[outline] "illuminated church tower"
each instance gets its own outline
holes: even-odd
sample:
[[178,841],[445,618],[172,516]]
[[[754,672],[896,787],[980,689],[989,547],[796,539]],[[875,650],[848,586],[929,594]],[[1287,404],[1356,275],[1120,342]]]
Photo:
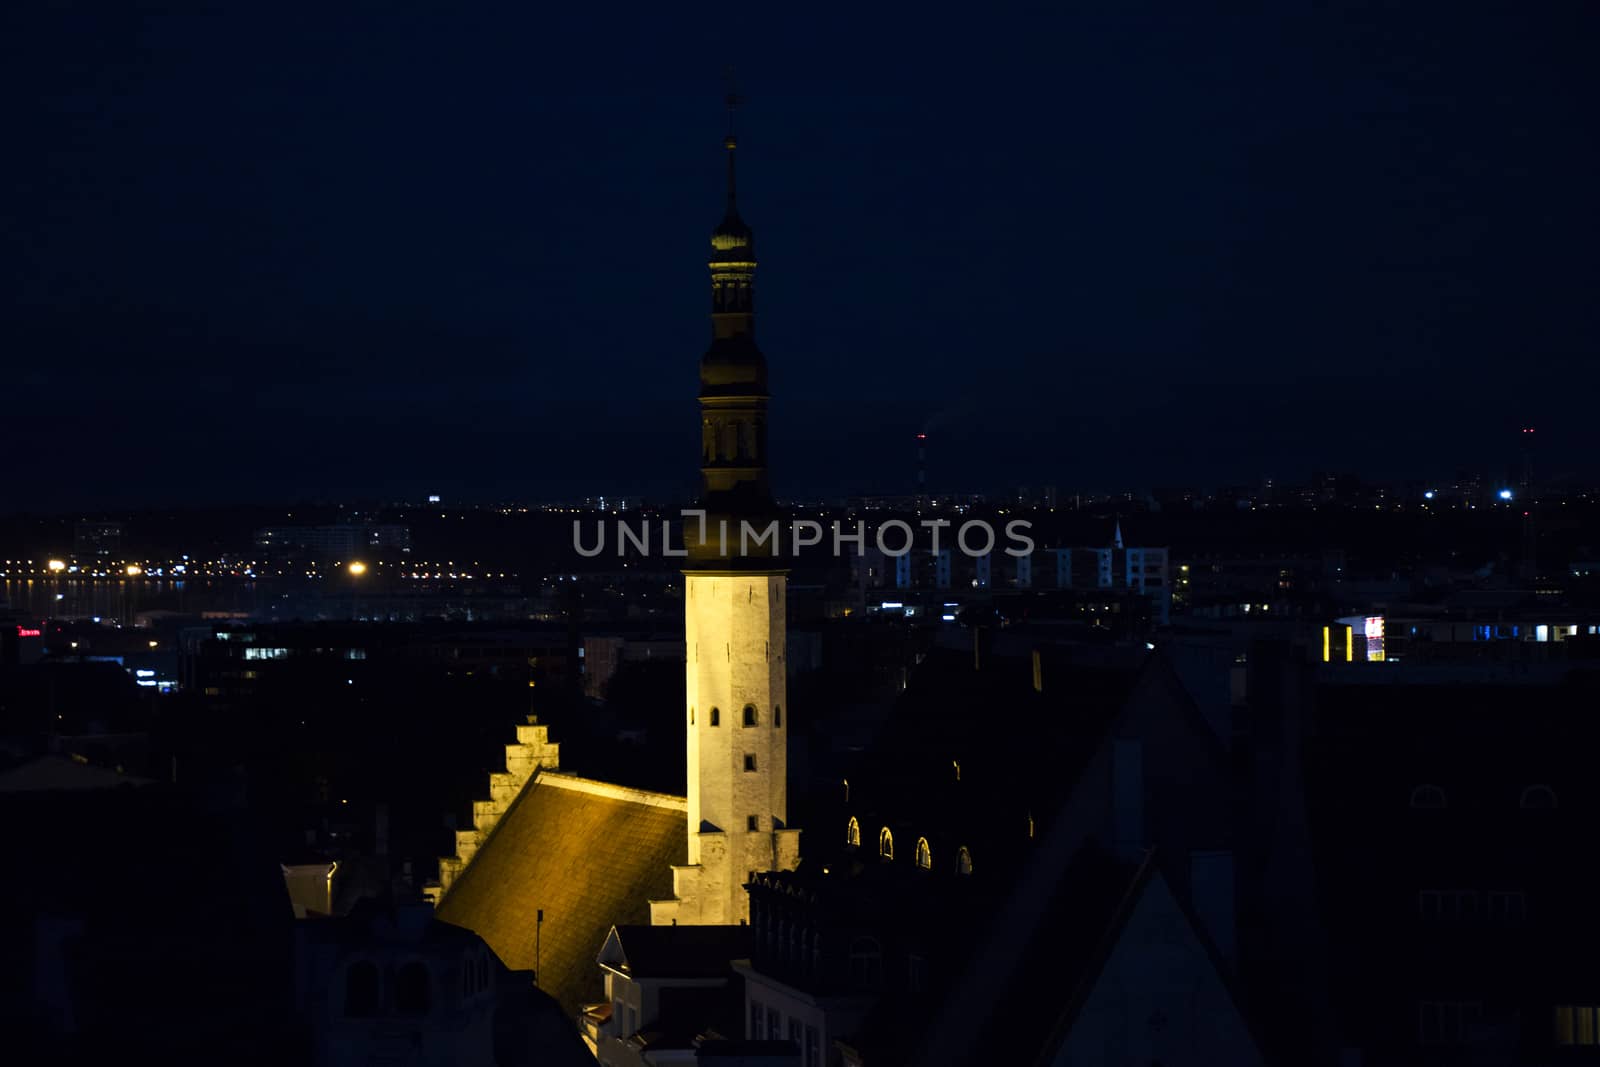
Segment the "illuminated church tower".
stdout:
[[765,361],[754,340],[753,278],[756,265],[753,235],[736,210],[735,139],[730,122],[735,99],[729,96],[730,130],[727,140],[727,211],[712,237],[712,341],[700,364],[702,522],[690,518],[683,531],[689,560],[685,572],[688,835],[687,865],[673,868],[673,899],[651,902],[652,923],[714,924],[747,921],[749,910],[744,885],[752,872],[791,869],[798,863],[798,830],[787,828],[785,687],[786,572],[777,565],[776,510],[767,481],[767,377]]

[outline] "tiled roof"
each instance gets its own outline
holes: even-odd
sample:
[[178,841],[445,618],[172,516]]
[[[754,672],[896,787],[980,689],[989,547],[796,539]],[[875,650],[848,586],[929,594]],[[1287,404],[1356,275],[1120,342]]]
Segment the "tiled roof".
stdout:
[[[671,866],[687,861],[686,803],[683,798],[626,789],[544,771],[521,792],[439,904],[438,918],[477,932],[512,970],[538,970],[538,984],[575,1017],[583,1004],[603,1000],[603,981],[595,959],[613,924],[646,924],[649,920],[648,900],[671,897]],[[543,910],[542,932],[536,919]]]

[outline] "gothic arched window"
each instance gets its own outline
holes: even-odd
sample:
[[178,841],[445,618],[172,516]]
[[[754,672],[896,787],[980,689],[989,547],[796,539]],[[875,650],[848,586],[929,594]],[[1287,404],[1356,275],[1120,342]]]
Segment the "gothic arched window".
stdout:
[[892,834],[889,828],[885,827],[881,829],[879,837],[879,854],[883,859],[890,860],[894,859],[894,847]]
[[745,705],[743,709],[743,726],[752,727],[758,725],[758,717],[756,709],[753,705]]
[[370,961],[362,960],[351,965],[346,974],[345,993],[345,1015],[352,1017],[371,1017],[378,1014],[380,995],[380,976],[377,966]]
[[932,865],[930,845],[925,837],[919,837],[916,845],[915,856],[915,864],[919,869],[931,870]]
[[855,847],[859,847],[860,843],[860,828],[858,820],[853,816],[848,819],[847,830],[847,845]]
[[958,873],[962,875],[970,875],[972,872],[972,858],[969,849],[963,846],[958,851],[957,861]]

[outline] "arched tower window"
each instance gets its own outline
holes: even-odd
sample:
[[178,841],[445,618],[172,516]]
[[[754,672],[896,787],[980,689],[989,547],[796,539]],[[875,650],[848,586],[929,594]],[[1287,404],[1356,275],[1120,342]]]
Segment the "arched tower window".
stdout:
[[743,725],[747,727],[752,727],[758,725],[758,717],[756,709],[753,705],[745,705],[743,709]]
[[716,727],[720,725],[720,712],[718,708],[712,707],[710,711],[710,717],[709,726]]
[[847,845],[854,847],[859,847],[860,843],[860,828],[858,820],[853,815],[848,819],[847,830]]
[[1036,826],[1031,811],[1027,813],[1026,820],[1027,837],[1030,841],[1036,837]]
[[1520,807],[1524,809],[1544,810],[1555,809],[1558,805],[1557,797],[1553,790],[1547,785],[1538,784],[1526,787],[1521,793],[1520,802]]
[[352,1017],[372,1017],[378,1014],[380,998],[380,977],[378,967],[370,961],[362,960],[352,964],[346,973],[345,994],[345,1015]]
[[880,830],[879,841],[879,855],[886,860],[892,860],[894,856],[894,847],[892,834],[889,828],[885,827]]
[[689,725],[695,725],[695,710],[692,705],[689,710]]
[[782,726],[782,714],[781,705],[775,705],[774,710],[774,719],[773,724],[774,728],[778,728]]
[[928,870],[932,869],[931,849],[926,837],[919,837],[916,845],[915,856],[915,864],[919,869]]
[[1443,809],[1448,806],[1447,795],[1443,789],[1435,785],[1419,785],[1412,790],[1410,798],[1410,806],[1415,809]]
[[972,858],[969,849],[964,846],[958,849],[957,860],[957,865],[958,873],[962,875],[970,875],[972,872]]
[[427,966],[419,961],[413,961],[401,966],[396,977],[395,1008],[402,1015],[417,1017],[428,1014],[431,1004],[431,990]]

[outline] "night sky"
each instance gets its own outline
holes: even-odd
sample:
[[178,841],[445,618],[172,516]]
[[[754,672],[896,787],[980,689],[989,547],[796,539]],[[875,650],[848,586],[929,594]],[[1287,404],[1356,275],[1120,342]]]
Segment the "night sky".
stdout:
[[5,152],[0,154],[1,511],[340,498],[548,499],[595,493],[689,494],[697,463],[696,364],[709,336],[706,240],[721,214],[724,67],[739,70],[742,213],[758,235],[758,336],[772,366],[774,487],[782,495],[911,490],[914,432],[929,429],[934,488],[1056,484],[1064,490],[1293,480],[1319,468],[1425,478],[1510,464],[1520,424],[1539,427],[1540,474],[1594,477],[1600,164],[1595,117],[1600,8],[1590,3],[1471,4],[1267,5],[1254,14],[1200,14],[1201,4],[1057,4],[1009,16],[802,6],[693,4],[690,15],[529,5],[469,15],[398,4],[340,13],[234,3],[211,15],[133,4],[33,4],[0,16]]

